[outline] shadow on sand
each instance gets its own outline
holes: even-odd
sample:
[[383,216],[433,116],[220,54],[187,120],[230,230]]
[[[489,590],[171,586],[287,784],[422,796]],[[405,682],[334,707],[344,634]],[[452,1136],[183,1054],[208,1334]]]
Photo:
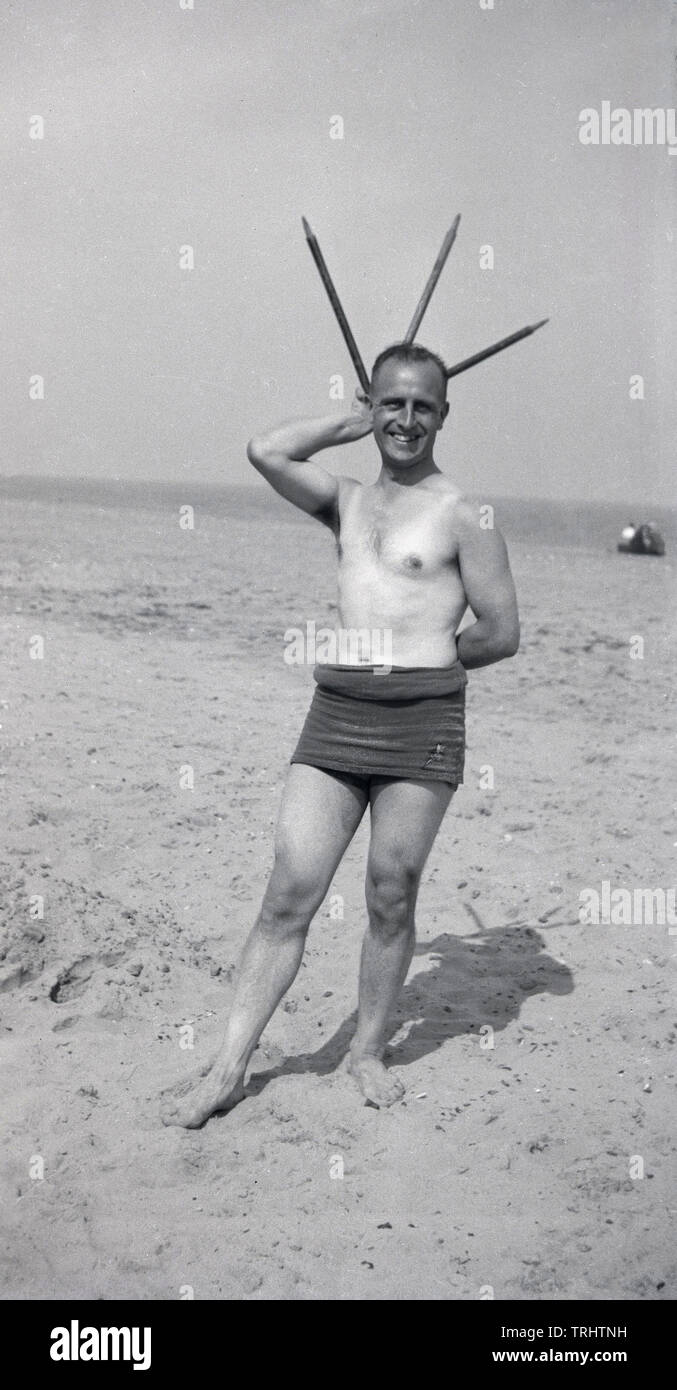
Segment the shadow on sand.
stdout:
[[[460,937],[444,933],[429,941],[418,942],[414,956],[431,956],[429,966],[410,977],[401,994],[389,1028],[390,1045],[385,1060],[400,1067],[416,1062],[456,1036],[476,1033],[487,1023],[497,1032],[519,1017],[522,1002],[532,994],[566,995],[574,990],[572,971],[546,953],[544,937],[534,927],[514,924],[486,930],[474,909],[469,909],[478,929],[472,936]],[[357,1014],[355,1010],[317,1051],[291,1056],[266,1072],[253,1072],[246,1085],[249,1096],[259,1095],[268,1083],[278,1077],[304,1073],[326,1075],[336,1070],[347,1053],[355,1029]]]

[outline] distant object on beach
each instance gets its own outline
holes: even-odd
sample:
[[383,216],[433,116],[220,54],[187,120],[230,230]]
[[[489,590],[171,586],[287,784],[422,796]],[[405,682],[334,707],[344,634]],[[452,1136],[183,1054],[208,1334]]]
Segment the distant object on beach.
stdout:
[[618,545],[618,551],[628,553],[644,555],[661,556],[665,555],[665,541],[654,521],[637,526],[631,522],[623,528]]

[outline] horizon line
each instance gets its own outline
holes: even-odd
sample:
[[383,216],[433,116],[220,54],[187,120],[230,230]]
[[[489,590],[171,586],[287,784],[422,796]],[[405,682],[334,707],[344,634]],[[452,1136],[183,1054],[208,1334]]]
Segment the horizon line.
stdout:
[[[219,488],[248,488],[265,494],[271,490],[265,483],[254,480],[220,480],[205,478],[182,479],[151,477],[145,478],[110,475],[90,475],[27,473],[0,474],[0,495],[5,483],[39,482],[69,485],[78,484],[129,485],[133,488],[138,489],[158,486],[179,489],[188,486]],[[557,503],[647,507],[654,507],[677,512],[677,502],[673,503],[641,498],[611,498],[600,496],[589,497],[534,494],[514,494],[493,492],[493,496],[499,500],[534,503]],[[486,494],[469,491],[467,495],[475,501]]]

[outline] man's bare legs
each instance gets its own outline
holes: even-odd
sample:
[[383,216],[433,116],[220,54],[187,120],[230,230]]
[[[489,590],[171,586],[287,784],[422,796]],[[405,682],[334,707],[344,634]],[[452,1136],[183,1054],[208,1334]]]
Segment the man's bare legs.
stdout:
[[399,1079],[383,1065],[388,1017],[406,977],[415,945],[415,905],[422,870],[455,788],[449,783],[430,781],[400,781],[374,778],[371,784],[371,833],[366,882],[366,897],[369,919],[361,956],[358,1021],[351,1047],[350,1068],[367,1100],[379,1106],[393,1104],[405,1091]]
[[329,888],[335,871],[362,818],[367,802],[366,794],[317,768],[293,763],[288,772],[276,830],[274,866],[264,896],[261,911],[244,950],[223,1045],[206,1078],[184,1100],[169,1100],[161,1115],[165,1123],[198,1128],[212,1113],[229,1109],[242,1098],[246,1066],[269,1019],[296,976],[302,959],[308,927]]

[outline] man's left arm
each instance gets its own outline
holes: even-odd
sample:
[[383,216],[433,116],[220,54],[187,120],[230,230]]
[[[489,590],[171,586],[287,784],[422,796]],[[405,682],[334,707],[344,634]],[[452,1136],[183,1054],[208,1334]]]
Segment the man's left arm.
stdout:
[[458,508],[459,535],[458,564],[467,600],[477,620],[457,635],[457,650],[460,661],[469,669],[488,665],[517,654],[520,638],[520,627],[515,589],[504,539],[498,528],[480,525],[480,509],[461,502]]

